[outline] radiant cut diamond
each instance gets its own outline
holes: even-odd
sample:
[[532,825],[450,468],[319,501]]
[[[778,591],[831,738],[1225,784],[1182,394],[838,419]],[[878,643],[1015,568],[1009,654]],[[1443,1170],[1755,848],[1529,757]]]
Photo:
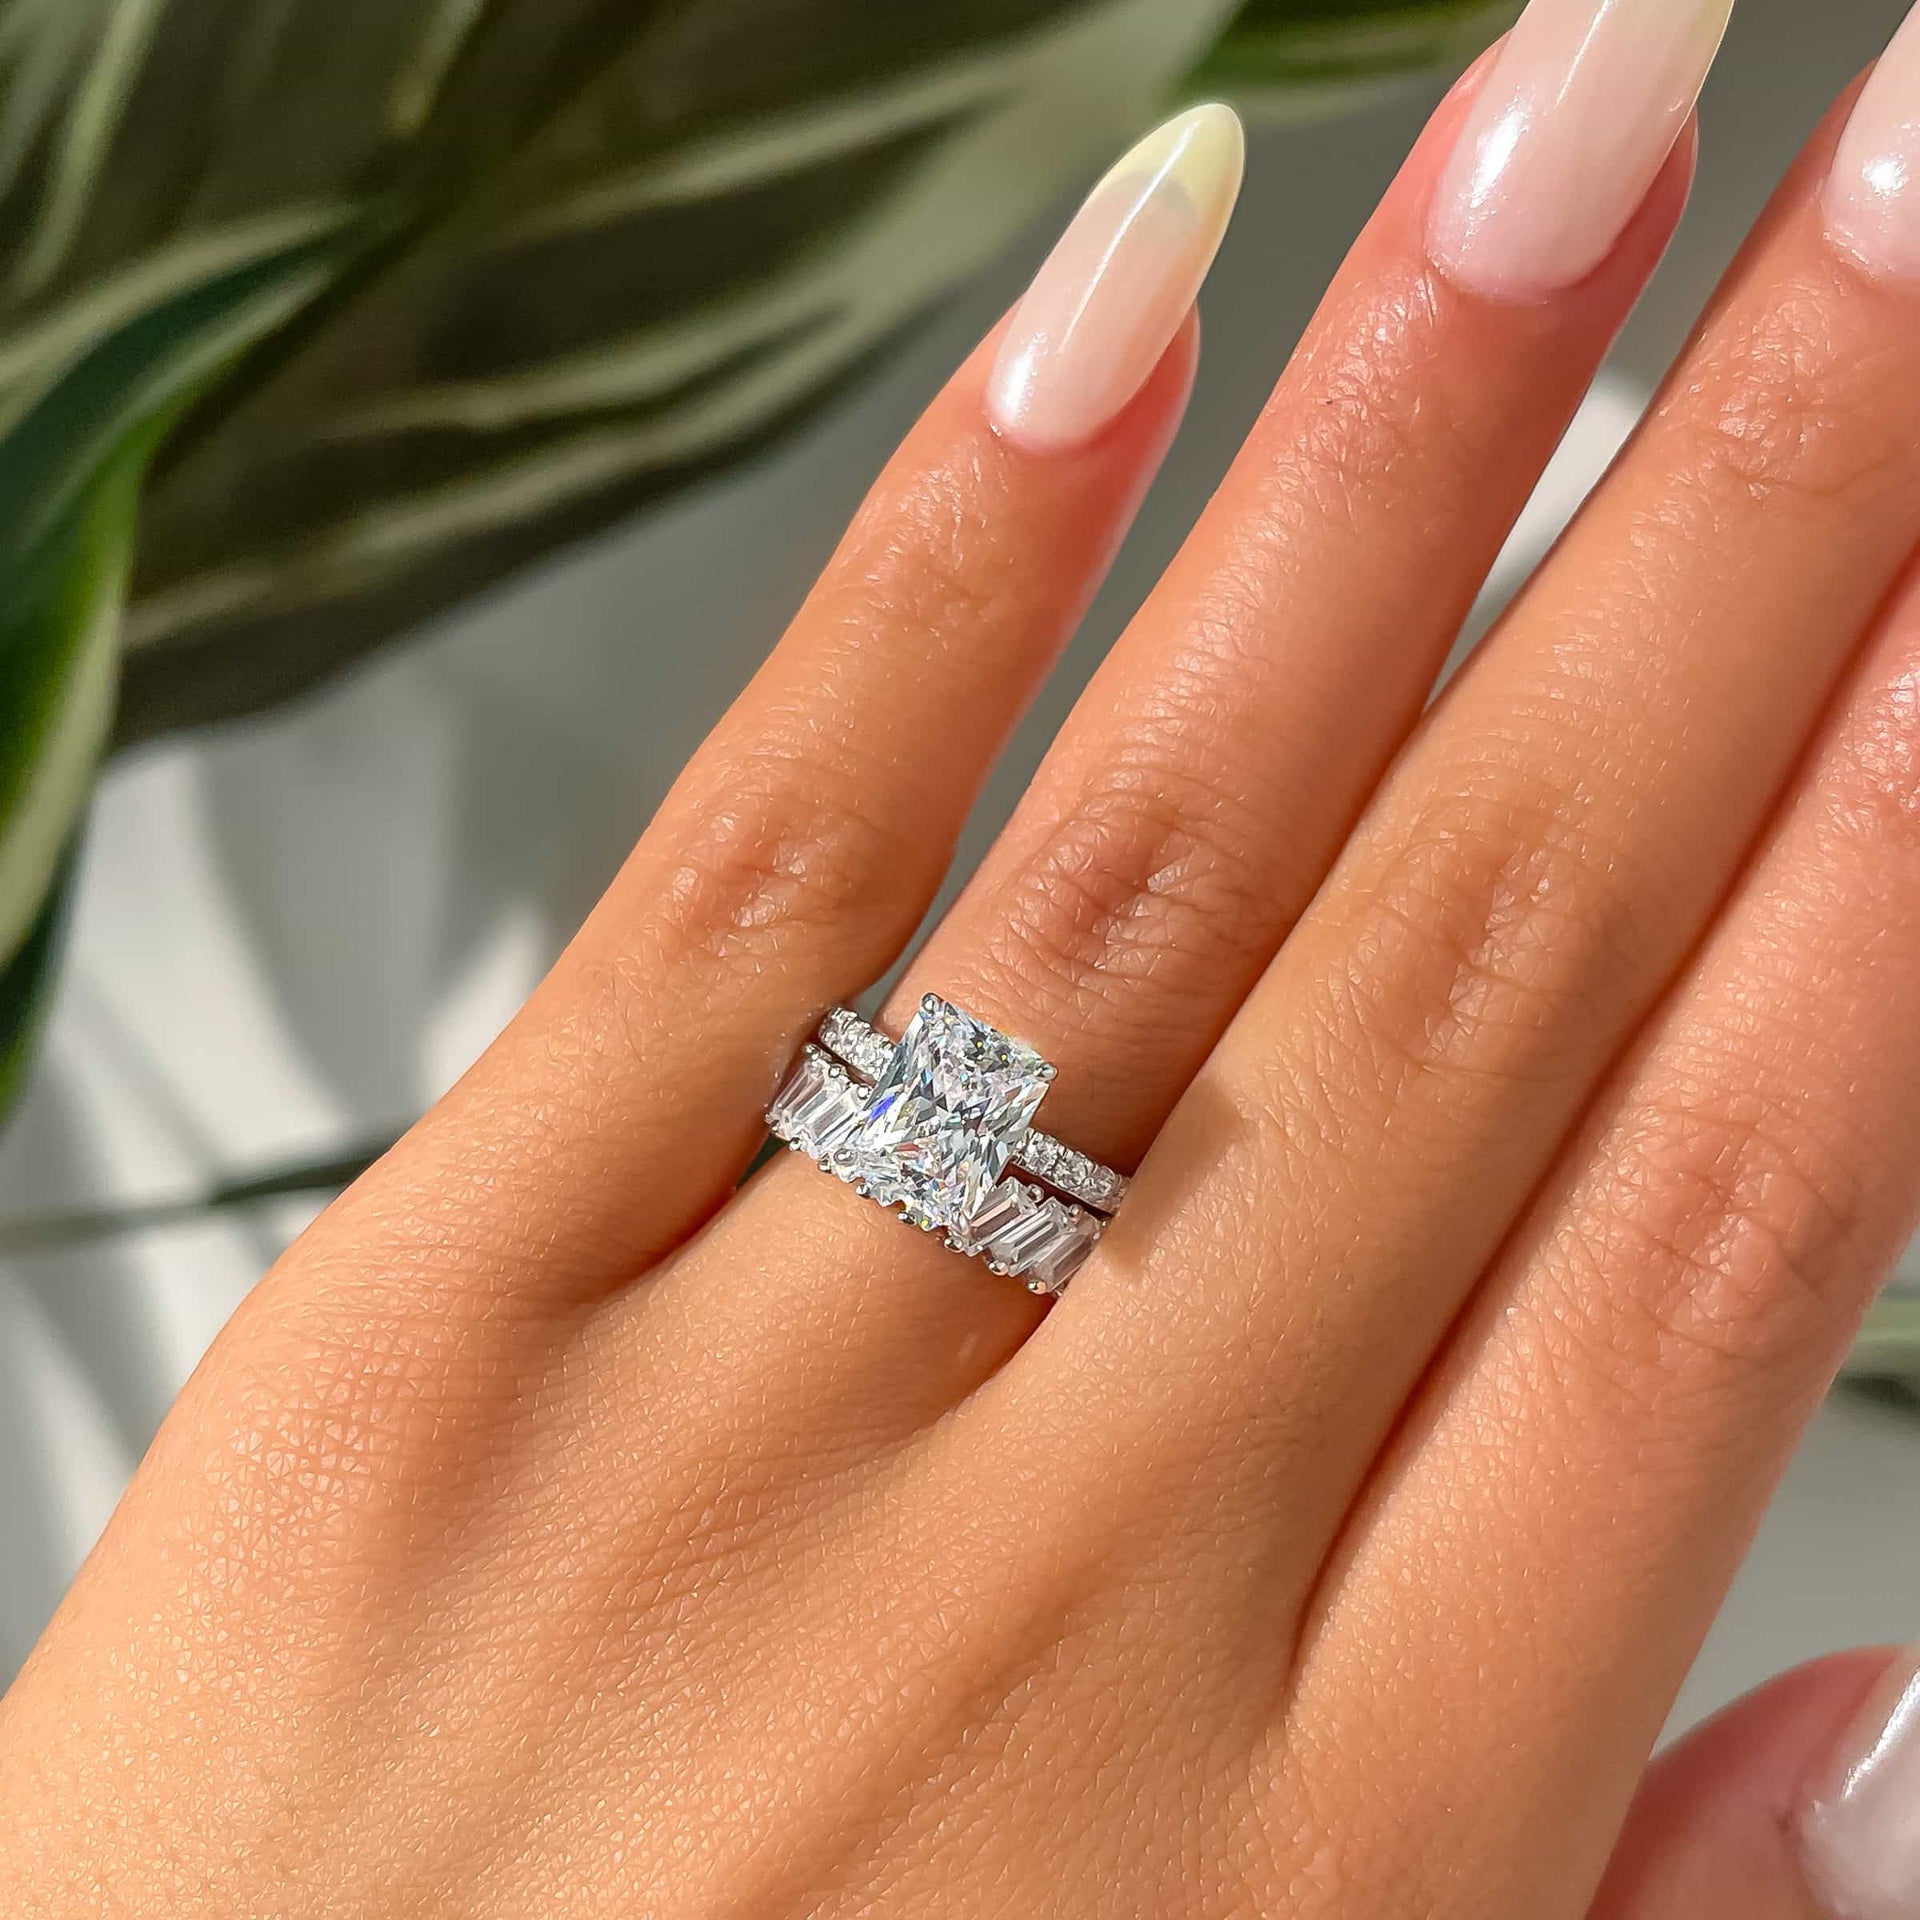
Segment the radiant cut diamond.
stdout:
[[930,994],[922,1003],[867,1102],[857,1127],[841,1142],[834,1157],[836,1168],[883,1205],[899,1205],[912,1222],[968,1240],[971,1226],[1025,1138],[1054,1071],[1037,1052]]

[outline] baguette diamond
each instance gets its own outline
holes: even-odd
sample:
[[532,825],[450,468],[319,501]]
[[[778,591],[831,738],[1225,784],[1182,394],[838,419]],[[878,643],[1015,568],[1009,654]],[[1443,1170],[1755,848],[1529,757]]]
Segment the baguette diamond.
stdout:
[[788,1144],[818,1160],[824,1160],[859,1121],[865,1090],[855,1086],[838,1063],[818,1047],[807,1047],[766,1115],[771,1132]]

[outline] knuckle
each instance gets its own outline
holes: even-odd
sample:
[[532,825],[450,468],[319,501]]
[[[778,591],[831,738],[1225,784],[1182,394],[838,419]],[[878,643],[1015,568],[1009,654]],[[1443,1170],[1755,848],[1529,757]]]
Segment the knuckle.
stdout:
[[1840,845],[1865,855],[1877,865],[1884,860],[1902,880],[1920,863],[1920,666],[1912,666],[1873,689],[1849,717],[1823,783],[1827,789],[1826,823]]
[[1577,1229],[1585,1264],[1597,1267],[1607,1284],[1583,1290],[1580,1299],[1600,1319],[1585,1343],[1641,1393],[1672,1392],[1676,1381],[1704,1366],[1715,1380],[1730,1368],[1768,1380],[1778,1368],[1801,1364],[1810,1344],[1844,1324],[1856,1304],[1845,1281],[1866,1212],[1864,1175],[1786,1104],[1757,1094],[1713,1095],[1696,1086],[1664,1096],[1644,1108],[1616,1139],[1609,1199]]
[[1009,521],[1006,488],[993,464],[961,454],[896,488],[881,484],[863,505],[829,576],[830,588],[848,597],[846,615],[863,627],[951,636],[977,632],[1021,616],[1020,571],[1005,564],[1003,529]]
[[1382,1085],[1391,1088],[1437,1071],[1467,1070],[1506,1078],[1556,1072],[1558,1049],[1579,1043],[1590,1022],[1581,1012],[1602,979],[1619,974],[1635,946],[1636,903],[1612,878],[1616,863],[1587,807],[1570,804],[1567,795],[1506,776],[1448,795],[1428,808],[1368,890],[1349,933],[1341,967],[1325,981],[1324,1018],[1344,1053],[1372,1061]]
[[692,802],[646,907],[645,960],[636,961],[636,980],[689,961],[766,959],[799,935],[871,938],[878,922],[886,931],[916,918],[920,891],[898,877],[918,874],[925,860],[903,828],[861,802],[871,783],[844,769],[826,768],[803,757],[762,754],[711,770],[702,796]]
[[1387,287],[1380,298],[1357,309],[1344,326],[1315,344],[1303,366],[1301,390],[1284,389],[1292,429],[1269,458],[1263,485],[1272,518],[1282,526],[1305,524],[1360,530],[1406,490],[1382,488],[1382,476],[1418,469],[1432,498],[1451,498],[1446,476],[1454,460],[1466,461],[1474,411],[1447,406],[1446,365],[1433,349],[1436,331],[1431,282],[1423,278]]
[[[539,1341],[516,1342],[511,1352],[495,1331],[405,1287],[295,1256],[295,1264],[269,1276],[222,1335],[209,1364],[221,1411],[217,1449],[202,1461],[206,1479],[219,1488],[220,1558],[240,1578],[327,1578],[330,1570],[380,1553],[480,1496],[498,1461],[495,1430],[511,1425],[511,1411],[546,1360]],[[431,1491],[396,1501],[392,1491],[442,1448],[456,1466],[435,1472]]]
[[1258,879],[1255,831],[1225,791],[1197,776],[1162,766],[1134,769],[1082,798],[1056,823],[1015,880],[979,962],[1030,998],[1083,1010],[1090,1000],[1100,1003],[1104,1019],[1151,1017],[1141,989],[1220,972],[1264,958],[1274,907]]
[[1811,285],[1797,289],[1702,354],[1682,392],[1666,408],[1665,419],[1679,428],[1686,451],[1681,469],[1697,492],[1714,505],[1756,503],[1783,496],[1833,506],[1852,505],[1909,477],[1912,463],[1895,411],[1884,406],[1887,372],[1880,359],[1838,336],[1838,311],[1829,291]]

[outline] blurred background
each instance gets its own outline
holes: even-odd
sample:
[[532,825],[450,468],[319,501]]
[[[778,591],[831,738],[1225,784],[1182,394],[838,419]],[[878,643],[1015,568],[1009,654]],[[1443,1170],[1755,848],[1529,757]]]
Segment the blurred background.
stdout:
[[[979,811],[960,868],[997,828],[1068,703],[1221,472],[1337,262],[1449,77],[1513,10],[1488,0],[1269,0],[983,0],[925,22],[871,0],[390,1],[202,0],[188,34],[143,0],[0,0],[0,204],[15,216],[0,261],[0,645],[9,660],[0,741],[0,1088],[17,1096],[0,1152],[0,1681],[30,1648],[188,1370],[237,1299],[328,1196],[445,1087],[501,1027],[602,887],[696,742],[767,650],[894,440],[1021,283],[1091,173],[1167,103],[1197,86],[1241,99],[1255,124],[1247,195],[1205,300],[1206,361],[1188,425],[1113,581]],[[1892,1382],[1919,1374],[1920,1261],[1910,1261],[1858,1382],[1839,1391],[1806,1445],[1678,1710],[1681,1723],[1808,1654],[1920,1633],[1920,1401]],[[1676,249],[1599,381],[1476,616],[1482,627],[1619,447],[1764,196],[1833,96],[1889,37],[1905,0],[1743,0],[1706,103],[1700,184]],[[109,732],[114,653],[125,645],[124,693]]]

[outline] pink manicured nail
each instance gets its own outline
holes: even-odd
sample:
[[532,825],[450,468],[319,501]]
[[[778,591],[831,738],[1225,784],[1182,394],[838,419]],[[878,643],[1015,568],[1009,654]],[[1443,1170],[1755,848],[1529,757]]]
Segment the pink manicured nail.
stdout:
[[1912,1920],[1920,1911],[1920,1654],[1898,1660],[1857,1718],[1814,1790],[1800,1822],[1799,1843],[1805,1876],[1827,1920]]
[[1904,277],[1920,277],[1920,150],[1920,13],[1908,16],[1861,93],[1838,148],[1823,196],[1829,233],[1871,272]]
[[1097,187],[1041,269],[1010,323],[987,390],[988,413],[1000,432],[1038,452],[1083,445],[1097,436],[1139,393],[1179,332],[1217,253],[1238,194],[1244,166],[1244,137],[1237,116],[1227,107],[1209,104],[1170,120],[1128,153]]
[[1431,218],[1429,250],[1451,279],[1469,290],[1497,299],[1531,301],[1578,283],[1601,264],[1644,200],[1689,119],[1723,36],[1734,0],[1532,0],[1489,73],[1439,182]]

